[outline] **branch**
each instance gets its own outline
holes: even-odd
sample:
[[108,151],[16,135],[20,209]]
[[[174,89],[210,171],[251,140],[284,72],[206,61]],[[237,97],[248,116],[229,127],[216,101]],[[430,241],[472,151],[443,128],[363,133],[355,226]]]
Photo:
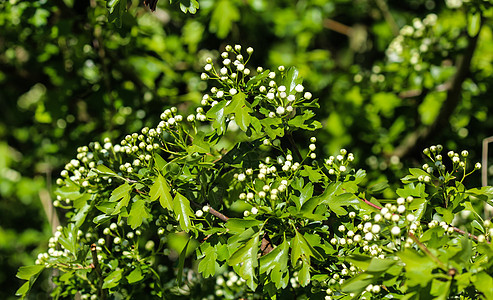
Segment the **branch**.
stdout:
[[325,19],[323,22],[324,27],[325,27],[336,32],[340,33],[349,37],[352,35],[353,31],[352,27],[346,25],[334,20],[330,19]]
[[303,160],[303,159],[295,142],[292,136],[292,133],[290,132],[289,131],[286,135],[293,149],[295,154],[300,162],[301,161]]
[[441,107],[439,114],[430,126],[421,127],[404,138],[401,144],[397,146],[391,156],[396,156],[400,158],[404,157],[415,151],[417,147],[426,144],[426,140],[436,135],[445,128],[449,128],[449,121],[451,116],[460,102],[461,98],[462,85],[465,80],[469,76],[471,61],[477,46],[479,34],[480,30],[479,30],[477,35],[472,37],[468,37],[468,45],[463,54],[458,60],[457,67],[457,71],[451,80],[448,84],[450,88],[447,89],[447,96]]
[[[466,232],[465,231],[453,226],[451,226],[454,230],[456,232],[461,234],[466,235],[471,238],[477,241],[478,241],[478,236],[476,236],[470,233]],[[490,241],[486,241],[486,243],[490,244]]]
[[399,28],[393,17],[385,0],[376,0],[375,2],[381,11],[383,15],[385,20],[388,24],[391,29],[394,36],[398,36],[399,34]]
[[210,213],[218,218],[224,222],[227,222],[229,218],[230,217],[228,217],[221,213],[216,210],[209,205],[207,205],[209,208],[209,213]]
[[439,267],[443,269],[444,270],[449,271],[448,267],[433,254],[425,245],[421,243],[415,235],[409,232],[408,234],[411,239],[418,245],[420,249],[424,252],[433,260],[439,265]]
[[[267,254],[271,252],[274,248],[267,234],[268,233],[265,233],[262,239],[260,248],[262,251],[262,256]],[[229,217],[228,217],[220,212],[219,212],[207,204],[206,206],[209,208],[209,213],[210,213],[220,219],[221,221],[226,222],[228,221]],[[190,201],[191,203],[198,207],[201,205],[191,200]],[[204,240],[204,241],[208,239],[209,237],[208,235]]]
[[97,290],[98,288],[97,294],[98,292],[99,299],[105,300],[106,298],[106,291],[102,288],[104,280],[100,267],[98,258],[97,253],[97,248],[95,243],[93,243],[90,248],[92,255],[94,267],[94,269],[97,275],[98,279]]

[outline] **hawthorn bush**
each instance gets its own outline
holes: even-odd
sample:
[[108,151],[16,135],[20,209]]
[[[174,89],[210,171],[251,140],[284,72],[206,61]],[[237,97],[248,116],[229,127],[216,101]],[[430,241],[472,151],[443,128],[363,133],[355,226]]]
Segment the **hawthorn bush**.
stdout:
[[[39,255],[35,265],[20,268],[17,276],[28,281],[18,290],[17,294],[25,297],[38,275],[46,269],[53,270],[54,299],[132,299],[140,297],[206,299],[258,299],[265,298],[336,299],[377,299],[388,298],[411,299],[493,299],[493,249],[490,242],[493,231],[491,220],[482,218],[481,208],[493,204],[493,187],[465,187],[464,179],[482,166],[471,161],[467,150],[456,152],[437,144],[423,150],[424,162],[422,168],[410,168],[407,175],[393,185],[395,198],[382,198],[382,192],[391,188],[384,182],[367,186],[366,171],[352,167],[355,156],[344,148],[335,156],[324,157],[317,148],[316,130],[322,128],[313,111],[319,103],[305,88],[296,68],[280,66],[273,70],[248,66],[254,49],[228,45],[217,58],[208,57],[201,78],[212,84],[193,114],[185,116],[174,106],[163,111],[159,125],[125,135],[119,143],[107,139],[78,148],[77,157],[66,164],[57,182],[55,207],[65,210],[68,222],[50,239],[48,251]],[[305,147],[297,147],[292,134],[303,137]]]

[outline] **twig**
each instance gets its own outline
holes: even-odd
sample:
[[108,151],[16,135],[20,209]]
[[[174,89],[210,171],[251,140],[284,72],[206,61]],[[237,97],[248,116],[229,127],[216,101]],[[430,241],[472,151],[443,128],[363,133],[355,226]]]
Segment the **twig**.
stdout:
[[221,220],[225,222],[227,222],[229,218],[223,214],[219,212],[213,208],[209,205],[207,205],[209,208],[209,213],[210,213],[215,216]]
[[[466,235],[471,238],[472,238],[477,241],[478,241],[478,236],[476,236],[470,233],[466,232],[465,231],[453,226],[451,226],[454,230],[456,232],[461,234]],[[489,244],[490,244],[490,241],[485,241]]]
[[[482,185],[483,187],[488,185],[488,147],[489,143],[493,142],[493,136],[483,139],[482,150],[482,168],[481,172],[482,180]],[[489,205],[485,205],[484,210],[485,216],[490,218],[493,214],[493,208]]]
[[350,37],[352,34],[353,30],[351,27],[334,20],[330,19],[325,19],[323,22],[324,27],[334,31]]
[[425,245],[421,243],[418,239],[413,233],[409,232],[408,234],[411,239],[418,245],[420,249],[424,252],[439,265],[439,267],[443,269],[444,270],[449,271],[448,267],[433,254]]
[[97,291],[98,297],[103,300],[106,299],[106,290],[102,288],[104,280],[100,267],[98,258],[97,253],[97,248],[95,243],[93,243],[90,248],[92,255],[94,267],[94,269],[96,273],[98,278]]
[[483,187],[488,185],[488,182],[487,178],[488,174],[488,167],[487,169],[488,163],[488,144],[492,142],[493,142],[493,136],[490,136],[490,137],[483,139],[482,146],[482,185]]
[[292,133],[290,132],[289,131],[286,135],[294,151],[294,152],[298,159],[299,160],[301,161],[302,159],[301,153],[300,153],[298,148],[292,136]]
[[394,18],[391,13],[387,4],[384,0],[374,0],[381,11],[384,17],[384,18],[389,25],[391,29],[394,36],[400,35],[399,34],[399,28]]
[[[265,255],[271,252],[274,248],[269,239],[267,235],[268,234],[264,234],[263,239],[262,237],[261,245],[260,249],[262,250],[262,255]],[[220,219],[222,221],[226,223],[229,219],[230,218],[221,213],[216,210],[209,205],[205,205],[209,208],[209,213],[210,213]],[[197,203],[193,201],[189,201],[192,203],[196,206],[200,207],[200,204]],[[205,240],[202,241],[206,241],[210,236],[210,235],[203,239]]]
[[366,199],[362,198],[358,198],[368,205],[379,210],[383,209],[382,208],[372,203]]

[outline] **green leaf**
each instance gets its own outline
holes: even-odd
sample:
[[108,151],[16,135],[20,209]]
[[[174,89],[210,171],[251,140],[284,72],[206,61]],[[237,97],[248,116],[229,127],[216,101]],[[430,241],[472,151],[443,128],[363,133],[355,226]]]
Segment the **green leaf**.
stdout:
[[310,166],[304,165],[302,170],[300,171],[300,175],[306,177],[308,177],[311,182],[318,182],[321,180],[322,176],[321,172],[316,168]]
[[121,28],[122,24],[122,16],[123,14],[126,10],[127,0],[114,0],[112,1],[108,1],[107,6],[109,9],[110,14],[107,20],[111,23],[115,23],[116,27]]
[[140,226],[145,219],[149,218],[150,214],[149,215],[149,210],[146,205],[146,201],[139,199],[133,203],[127,220],[128,225],[130,225],[132,229],[135,229]]
[[179,193],[177,193],[174,198],[173,201],[173,209],[177,219],[179,221],[181,228],[187,232],[189,232],[192,227],[190,216],[194,215],[190,207],[190,203],[189,201],[186,197]]
[[231,102],[226,106],[224,111],[226,115],[233,113],[235,117],[235,121],[242,131],[246,132],[251,121],[251,117],[249,113],[253,111],[249,106],[248,102],[246,100],[246,94],[240,91],[232,97]]
[[81,197],[80,191],[80,187],[72,181],[70,180],[65,180],[65,185],[59,188],[55,191],[55,193],[63,198],[67,198],[71,200],[75,200]]
[[297,230],[295,236],[291,242],[291,249],[292,247],[291,256],[291,263],[293,267],[295,266],[299,258],[300,258],[304,255],[305,257],[309,257],[311,254],[311,250],[302,236]]
[[199,8],[199,2],[196,0],[180,0],[180,10],[181,8],[182,12],[187,13],[187,11],[191,13],[191,14],[195,14],[196,12]]
[[253,226],[258,226],[264,222],[257,220],[244,219],[236,218],[229,218],[227,222],[226,223],[226,227],[228,228],[231,233],[240,233],[245,231],[245,229],[255,227]]
[[207,118],[212,119],[212,127],[217,130],[218,135],[224,134],[226,130],[226,125],[225,123],[227,115],[225,112],[226,101],[222,101],[217,104],[208,110],[206,114]]
[[151,201],[154,201],[158,199],[160,203],[163,208],[167,208],[169,211],[173,210],[173,200],[171,195],[169,186],[165,178],[160,174],[159,174],[154,183],[151,187],[149,193],[149,194]]
[[200,261],[198,266],[198,270],[202,275],[205,278],[207,278],[214,275],[217,268],[219,268],[219,265],[216,260],[217,260],[217,252],[215,248],[208,243],[204,243],[202,247],[201,245],[202,252],[204,255],[202,259]]
[[380,193],[382,192],[389,187],[389,185],[387,181],[382,181],[384,182],[380,182],[373,185],[368,188],[368,193]]
[[109,216],[106,214],[102,214],[100,215],[99,215],[95,217],[94,216],[93,222],[96,224],[101,224],[105,222],[110,220],[111,218],[111,216]]
[[183,270],[188,246],[190,242],[190,239],[189,239],[183,248],[183,249],[180,254],[179,259],[178,265],[177,282],[178,286],[180,286],[182,285],[183,275]]
[[473,280],[476,289],[483,293],[486,299],[493,299],[493,288],[492,290],[493,282],[493,278],[485,272],[481,272],[477,274]]
[[235,2],[227,0],[221,0],[215,3],[214,9],[212,13],[209,30],[217,35],[218,39],[223,39],[227,36],[231,29],[234,22],[238,21],[240,18],[240,13],[238,9],[235,5]]
[[289,251],[289,244],[285,238],[281,245],[277,246],[276,248],[266,255],[261,257],[260,262],[260,274],[267,273],[265,274],[270,274],[271,279],[275,284],[277,289],[281,289],[286,287],[287,282],[282,274],[286,273],[288,269]]
[[16,275],[16,277],[21,278],[19,279],[29,280],[23,284],[16,292],[15,296],[20,296],[24,298],[27,294],[36,280],[44,269],[45,269],[45,265],[35,265],[31,266],[26,266],[20,267]]
[[407,280],[406,284],[413,286],[418,285],[425,288],[433,278],[432,271],[436,268],[436,264],[427,256],[418,254],[413,250],[407,249],[397,254],[404,264],[405,262],[405,267]]
[[360,273],[354,277],[349,279],[345,281],[341,287],[341,290],[345,293],[353,293],[357,294],[361,292],[370,284],[374,281],[373,275],[366,273]]
[[311,182],[305,185],[305,186],[302,190],[299,198],[299,202],[297,206],[298,209],[302,209],[301,208],[306,201],[312,197],[314,188]]
[[239,270],[239,275],[245,280],[247,284],[250,289],[255,290],[257,286],[255,278],[256,268],[258,265],[258,248],[260,231],[251,238],[251,239],[235,252],[234,252],[227,262],[231,266],[240,265]]
[[346,210],[342,208],[342,206],[357,205],[357,207],[360,203],[360,201],[358,197],[351,193],[343,193],[343,194],[333,197],[327,198],[326,202],[331,210],[332,211],[338,215],[343,215],[348,214]]
[[283,78],[282,85],[286,86],[287,90],[286,92],[289,96],[289,94],[293,94],[294,88],[295,90],[296,85],[301,84],[302,84],[302,80],[303,79],[298,76],[299,74],[298,70],[294,67],[289,67],[291,68],[288,68]]
[[385,271],[394,265],[397,262],[393,259],[385,259],[375,258],[375,257],[371,259],[370,263],[366,272],[371,273],[380,273]]
[[116,172],[106,166],[101,164],[96,167],[95,172],[101,175],[111,176],[112,177],[120,177]]
[[165,168],[167,163],[166,162],[159,154],[155,153],[154,156],[154,165],[158,171],[162,174],[165,174]]
[[478,34],[481,27],[481,13],[479,12],[475,12],[477,13],[469,13],[467,16],[467,30],[470,37],[473,37],[477,35]]
[[187,152],[190,153],[196,153],[194,152],[203,153],[208,153],[211,151],[210,148],[208,141],[206,141],[207,136],[205,132],[201,131],[198,131],[196,135],[193,138],[193,143],[192,145],[188,147]]
[[112,191],[111,196],[109,200],[110,202],[114,202],[119,200],[125,197],[129,197],[129,195],[128,195],[131,190],[131,186],[126,182],[125,183],[121,185],[114,190]]
[[321,195],[312,198],[305,202],[302,207],[301,211],[307,213],[312,213],[315,208],[316,207],[321,204],[327,201],[329,198],[334,197],[337,192],[339,192],[340,188],[342,184],[341,182],[333,182],[329,184],[328,184],[324,191]]
[[128,204],[130,200],[130,194],[132,187],[126,181],[125,183],[121,185],[114,190],[112,191],[111,196],[109,200],[111,202],[119,201],[117,205],[112,213],[114,215],[119,213],[123,207],[127,207]]
[[105,277],[102,288],[105,289],[110,289],[117,286],[122,277],[123,269],[119,269],[112,272],[107,276]]
[[44,265],[33,265],[31,266],[24,266],[20,267],[16,275],[17,278],[25,280],[29,280],[34,276],[38,274],[45,269]]
[[132,284],[139,281],[143,279],[144,277],[142,274],[142,272],[139,266],[137,266],[130,274],[126,276],[126,278],[129,284]]
[[249,90],[253,87],[254,87],[265,79],[269,77],[268,76],[270,72],[270,70],[264,70],[263,72],[251,77],[247,83],[247,90]]
[[304,287],[307,286],[310,281],[310,265],[309,260],[305,257],[303,257],[302,260],[302,267],[299,272],[298,275],[298,280],[300,283],[300,285]]
[[275,139],[276,137],[280,137],[284,136],[284,128],[282,124],[282,120],[280,118],[276,117],[274,118],[265,118],[260,120],[260,124],[261,124],[264,131],[269,137],[271,139]]
[[91,206],[89,203],[86,203],[82,208],[78,210],[77,214],[72,217],[70,221],[74,222],[76,227],[80,227],[83,224]]
[[58,240],[63,247],[64,248],[69,251],[73,254],[75,255],[76,254],[77,244],[77,226],[76,228],[72,222],[68,226],[63,229],[63,234],[61,235],[60,236]]
[[281,245],[277,246],[276,248],[266,255],[261,257],[260,262],[260,272],[261,274],[265,273],[269,274],[273,269],[279,266],[281,270],[286,270],[287,266],[288,259],[289,245],[285,238]]
[[312,120],[312,119],[315,115],[314,111],[309,110],[305,110],[303,114],[302,115],[298,115],[288,121],[288,125],[292,127],[306,130],[310,130],[312,131],[321,128],[322,126],[320,122],[316,120]]

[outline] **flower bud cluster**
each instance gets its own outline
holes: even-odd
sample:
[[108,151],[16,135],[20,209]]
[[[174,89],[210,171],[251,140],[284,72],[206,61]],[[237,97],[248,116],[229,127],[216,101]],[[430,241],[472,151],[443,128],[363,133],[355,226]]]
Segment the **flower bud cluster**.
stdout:
[[438,43],[438,40],[435,36],[432,30],[436,23],[438,17],[434,14],[429,14],[422,20],[415,18],[412,23],[412,25],[406,25],[402,27],[398,35],[391,43],[386,51],[386,55],[390,62],[406,62],[414,66],[415,71],[421,71],[423,68],[422,64],[425,59],[423,55],[428,53],[430,49],[437,47]]
[[235,272],[229,271],[231,272],[226,272],[216,277],[216,288],[215,295],[220,298],[224,298],[225,294],[231,295],[234,294],[240,297],[238,293],[239,290],[243,290],[239,287],[245,286],[246,281],[242,278],[238,276]]
[[289,175],[293,172],[297,171],[300,166],[299,162],[293,162],[293,158],[291,154],[284,156],[278,156],[276,159],[268,157],[258,165],[258,169],[249,168],[239,173],[234,174],[234,178],[243,186],[247,189],[239,195],[239,199],[247,202],[251,204],[253,208],[244,212],[244,216],[255,215],[259,212],[257,206],[276,201],[286,195],[289,184]]
[[331,156],[327,159],[324,162],[326,168],[327,168],[329,175],[335,175],[340,176],[345,174],[349,171],[351,170],[350,165],[350,163],[354,160],[354,156],[352,153],[348,153],[346,149],[341,149],[339,154],[336,156]]
[[253,48],[249,47],[246,50],[248,56],[246,59],[241,53],[241,45],[236,45],[234,47],[227,45],[224,52],[221,53],[222,65],[216,66],[211,58],[206,59],[206,64],[204,67],[204,73],[202,73],[201,78],[203,80],[213,79],[218,81],[218,82],[223,88],[212,87],[210,95],[205,94],[201,102],[202,106],[210,105],[213,106],[223,99],[229,99],[229,97],[236,95],[239,91],[237,87],[239,83],[244,83],[246,78],[251,74],[251,70],[246,66],[253,52]]
[[[212,87],[209,94],[204,94],[200,105],[205,106],[209,105],[213,107],[223,100],[229,101],[234,96],[242,91],[252,89],[246,85],[251,75],[252,71],[246,66],[254,50],[250,47],[246,49],[247,55],[246,60],[241,51],[242,47],[239,45],[231,46],[229,44],[221,54],[222,64],[216,65],[211,58],[206,59],[205,72],[201,74],[201,79],[206,80],[212,79],[217,81],[220,87]],[[262,100],[266,104],[263,106],[269,109],[265,112],[265,117],[272,118],[292,118],[296,113],[296,108],[304,101],[310,101],[313,97],[311,93],[306,91],[304,86],[300,83],[292,87],[287,87],[284,83],[287,70],[284,66],[279,66],[276,71],[264,70],[261,66],[256,69],[257,75],[260,79],[255,83],[253,88],[256,95],[260,95]]]
[[441,153],[444,147],[440,145],[436,145],[423,149],[423,153],[431,160],[432,164],[425,163],[421,168],[430,175],[422,175],[418,177],[418,181],[426,183],[429,183],[433,180],[438,180],[439,184],[443,184],[448,182],[450,180],[455,178],[454,174],[460,169],[462,169],[464,173],[464,177],[481,168],[481,164],[479,162],[474,165],[474,170],[467,174],[466,175],[467,159],[470,153],[466,150],[462,150],[460,154],[453,151],[448,151],[447,155],[452,162],[452,170],[448,171],[443,161],[444,157]]

